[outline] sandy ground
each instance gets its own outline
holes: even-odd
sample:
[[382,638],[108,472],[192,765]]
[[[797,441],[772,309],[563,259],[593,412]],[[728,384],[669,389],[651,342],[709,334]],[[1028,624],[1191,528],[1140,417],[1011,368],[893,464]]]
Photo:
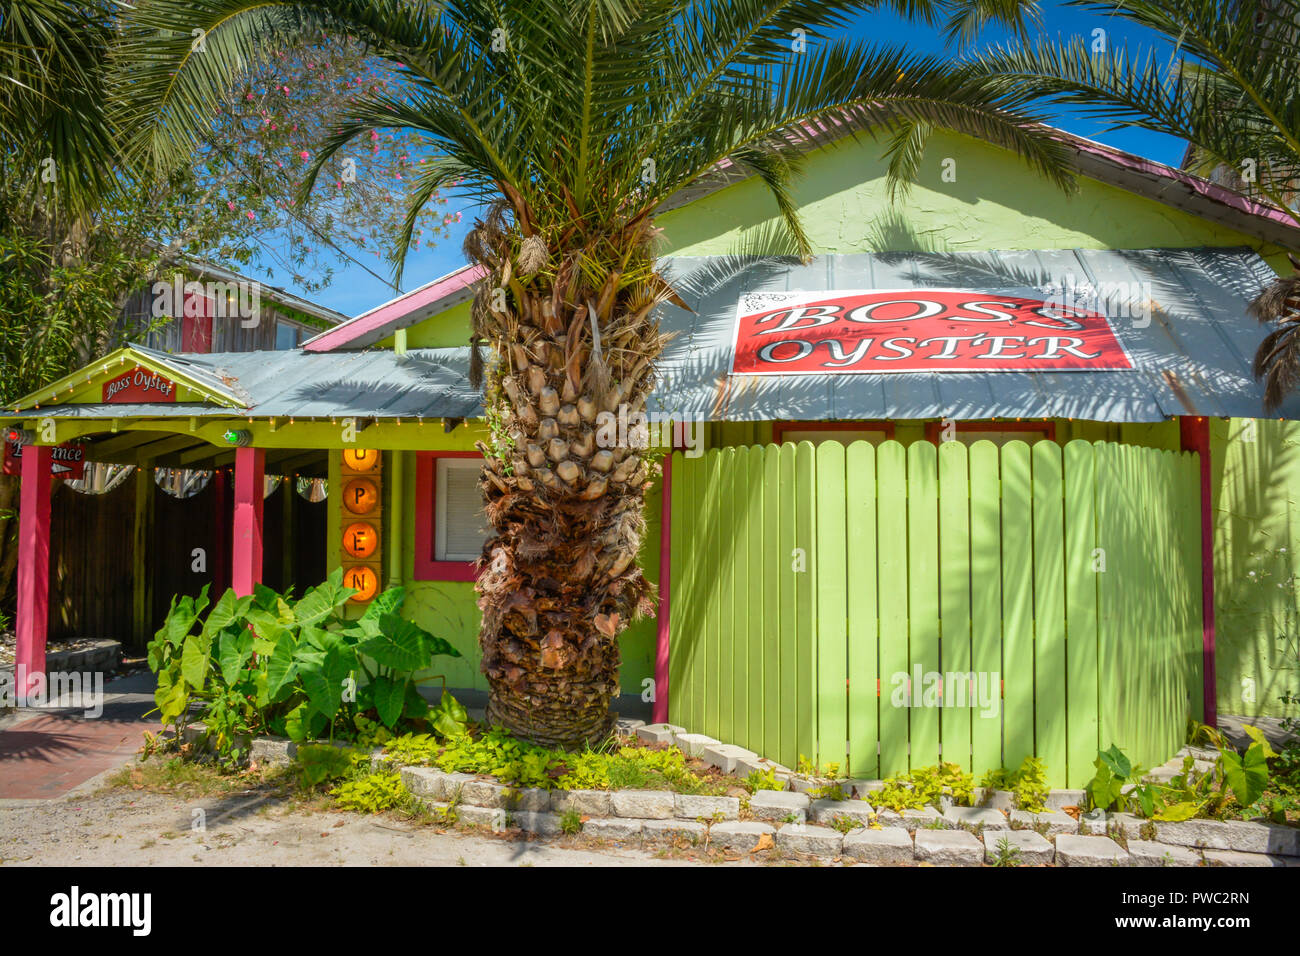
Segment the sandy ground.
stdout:
[[[109,789],[100,781],[66,798],[46,801],[7,801],[0,808],[0,865],[137,866],[171,865],[238,866],[430,865],[499,866],[690,866],[688,858],[662,858],[650,852],[564,836],[541,842],[407,824],[387,817],[325,811],[290,810],[281,798],[252,792],[189,799],[127,788]],[[203,811],[204,831],[193,830],[199,810]]]

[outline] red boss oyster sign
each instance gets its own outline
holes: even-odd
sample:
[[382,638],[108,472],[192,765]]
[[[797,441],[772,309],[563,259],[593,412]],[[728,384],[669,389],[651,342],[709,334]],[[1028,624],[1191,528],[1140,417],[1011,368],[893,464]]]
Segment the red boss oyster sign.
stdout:
[[1104,314],[1046,300],[962,290],[907,289],[870,291],[763,293],[742,296],[738,308],[732,374],[751,375],[854,373],[1127,370],[1133,367]]
[[155,403],[176,401],[176,386],[172,381],[146,368],[138,366],[131,370],[104,383],[102,390],[102,401],[106,403]]

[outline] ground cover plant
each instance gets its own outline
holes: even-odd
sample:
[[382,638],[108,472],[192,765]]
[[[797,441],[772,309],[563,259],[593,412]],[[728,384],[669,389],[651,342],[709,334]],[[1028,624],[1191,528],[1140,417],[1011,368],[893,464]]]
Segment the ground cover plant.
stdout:
[[390,740],[384,747],[386,755],[399,764],[432,766],[445,771],[489,775],[515,787],[569,790],[659,789],[690,794],[718,795],[739,787],[752,792],[761,781],[744,781],[712,770],[676,748],[647,747],[634,744],[629,738],[612,737],[600,745],[576,751],[546,748],[520,740],[499,727],[482,730],[467,728],[463,733],[449,736],[438,733],[407,734]]
[[446,694],[443,705],[433,712],[418,690],[416,673],[428,669],[437,656],[460,656],[451,645],[397,614],[406,592],[392,587],[378,596],[357,620],[346,620],[342,610],[354,591],[343,586],[339,570],[297,599],[259,584],[251,596],[238,597],[228,589],[204,616],[209,604],[206,585],[197,597],[174,597],[167,618],[148,647],[148,664],[159,680],[155,698],[162,723],[183,731],[195,703],[213,749],[225,760],[238,762],[251,735],[276,734],[298,741],[339,737],[367,744],[382,742],[395,732],[423,729],[440,722],[447,730],[459,725]]
[[1013,771],[1003,768],[986,772],[979,785],[986,790],[1000,790],[1012,792],[1016,808],[1030,812],[1043,812],[1046,808],[1046,799],[1050,789],[1046,776],[1046,767],[1042,760],[1032,755],[1024,759],[1019,768]]
[[867,800],[878,809],[889,809],[900,812],[905,809],[921,809],[928,806],[940,804],[942,797],[950,797],[955,805],[970,806],[972,802],[974,786],[973,776],[954,763],[942,763],[935,766],[916,768],[909,772],[895,774],[885,779],[883,788],[868,795]]
[[1143,780],[1148,774],[1114,745],[1097,755],[1096,773],[1086,788],[1090,806],[1112,812],[1127,811],[1155,821],[1172,822],[1193,819],[1263,819],[1281,823],[1296,822],[1297,760],[1300,756],[1300,746],[1292,740],[1281,754],[1274,750],[1262,732],[1250,725],[1244,727],[1252,742],[1240,753],[1213,728],[1203,728],[1201,739],[1214,745],[1218,752],[1209,770],[1197,770],[1195,756],[1185,755],[1181,771],[1166,782]]

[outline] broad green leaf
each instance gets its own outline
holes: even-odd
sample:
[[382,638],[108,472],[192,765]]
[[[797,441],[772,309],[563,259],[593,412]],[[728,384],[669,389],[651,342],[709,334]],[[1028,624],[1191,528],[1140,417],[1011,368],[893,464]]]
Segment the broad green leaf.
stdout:
[[239,673],[252,656],[252,646],[254,638],[251,632],[244,631],[238,634],[221,633],[218,639],[218,659],[222,677],[226,684],[233,684],[238,678]]
[[275,611],[279,595],[271,588],[263,584],[259,583],[254,585],[254,591],[252,596],[254,605],[258,608],[264,611],[271,612]]
[[178,717],[186,711],[189,703],[189,693],[184,681],[179,681],[166,688],[159,687],[155,695],[155,700],[159,708],[161,721],[165,724],[174,723]]
[[285,723],[286,734],[294,741],[301,741],[307,739],[310,734],[310,710],[308,704],[304,702],[291,710],[286,716]]
[[325,582],[307,591],[293,607],[293,615],[300,625],[316,625],[327,620],[355,591],[342,585],[342,568],[335,570]]
[[1263,732],[1258,727],[1243,724],[1243,730],[1251,737],[1253,741],[1261,746],[1265,759],[1272,759],[1278,755],[1272,748]]
[[242,623],[245,616],[252,604],[252,597],[237,598],[233,589],[228,588],[217,602],[204,623],[203,632],[210,637],[238,622]]
[[1099,757],[1107,766],[1114,776],[1127,780],[1132,772],[1132,765],[1128,757],[1113,743],[1108,750],[1099,752]]
[[1151,817],[1155,820],[1165,822],[1177,822],[1192,819],[1199,812],[1201,804],[1193,802],[1182,802],[1166,807]]
[[186,637],[181,659],[182,673],[189,684],[200,690],[204,687],[211,662],[212,635],[199,634]]
[[245,615],[246,619],[252,626],[258,637],[275,643],[282,634],[291,633],[279,620],[274,614],[264,610],[252,608]]
[[401,715],[404,705],[407,680],[395,681],[387,677],[378,677],[369,686],[372,697],[381,722],[388,727],[392,728]]
[[307,671],[302,671],[302,683],[312,709],[327,719],[332,719],[341,708],[344,683],[349,677],[351,670],[343,652],[336,647],[321,653],[322,660],[319,666]]
[[405,689],[405,712],[408,717],[415,718],[422,718],[430,714],[430,709],[428,703],[420,693],[418,688],[413,681],[407,681]]
[[1248,807],[1254,804],[1262,795],[1267,785],[1268,777],[1267,763],[1261,745],[1253,742],[1243,757],[1230,749],[1221,752],[1225,781],[1242,807]]
[[460,652],[453,646],[445,640],[425,632],[423,639],[426,651],[429,656],[440,656],[461,657]]
[[425,632],[419,626],[396,615],[388,614],[380,619],[380,633],[359,643],[357,649],[383,666],[400,671],[411,672],[427,666],[429,658],[424,642]]
[[273,650],[267,657],[266,671],[268,696],[273,701],[280,699],[281,691],[292,684],[298,672],[298,666],[295,660],[295,648],[293,640],[286,633],[282,633]]

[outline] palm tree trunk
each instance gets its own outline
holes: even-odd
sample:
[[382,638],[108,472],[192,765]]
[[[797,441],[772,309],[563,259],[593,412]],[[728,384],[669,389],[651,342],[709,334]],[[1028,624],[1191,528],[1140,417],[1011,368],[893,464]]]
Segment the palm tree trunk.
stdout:
[[[486,457],[482,485],[492,535],[485,546],[480,579],[482,669],[491,689],[487,719],[520,737],[547,746],[575,748],[606,738],[614,721],[608,706],[619,690],[619,634],[634,615],[650,610],[650,589],[636,562],[644,531],[644,494],[653,464],[644,458],[644,435],[609,427],[623,411],[626,421],[644,409],[649,386],[648,365],[660,348],[657,327],[642,321],[628,327],[628,364],[607,361],[594,343],[586,308],[580,307],[563,319],[521,323],[518,339],[500,350],[507,354],[485,396],[496,447],[479,444]],[[542,315],[541,297],[523,310]]]

